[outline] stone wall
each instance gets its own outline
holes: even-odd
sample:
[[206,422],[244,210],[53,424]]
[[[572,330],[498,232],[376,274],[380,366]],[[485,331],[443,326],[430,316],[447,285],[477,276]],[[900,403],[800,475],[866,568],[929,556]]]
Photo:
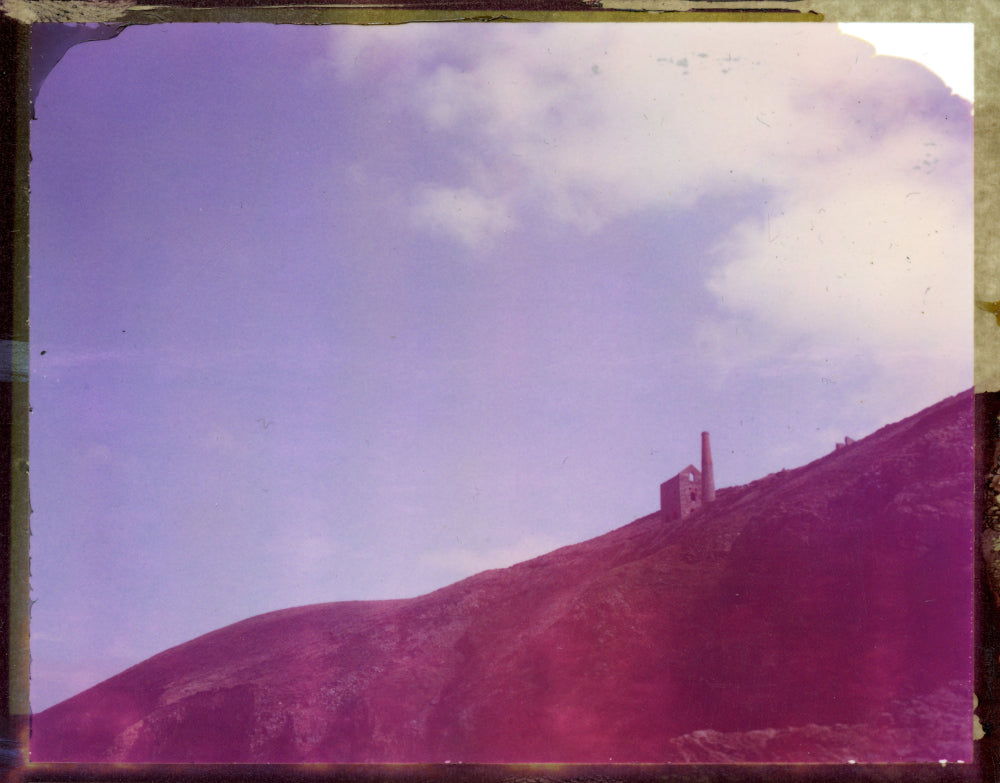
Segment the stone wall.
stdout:
[[661,514],[665,520],[681,519],[701,507],[702,497],[701,472],[691,464],[674,477],[661,485],[660,491],[661,507]]

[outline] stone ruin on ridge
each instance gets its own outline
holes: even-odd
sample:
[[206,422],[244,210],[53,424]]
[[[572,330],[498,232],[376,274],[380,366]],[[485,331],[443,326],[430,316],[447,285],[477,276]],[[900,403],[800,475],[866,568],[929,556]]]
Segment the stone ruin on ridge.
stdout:
[[714,475],[709,436],[709,432],[702,432],[701,470],[689,465],[672,478],[660,485],[660,510],[663,521],[682,519],[705,505],[712,503],[715,499]]

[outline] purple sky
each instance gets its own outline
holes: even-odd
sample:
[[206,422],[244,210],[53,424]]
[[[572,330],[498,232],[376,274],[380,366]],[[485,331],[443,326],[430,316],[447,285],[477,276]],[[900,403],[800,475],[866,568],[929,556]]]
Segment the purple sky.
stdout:
[[972,108],[921,65],[888,56],[828,25],[617,24],[342,27],[177,24],[128,28],[117,39],[74,47],[44,82],[32,126],[31,275],[32,708],[38,711],[171,645],[256,613],[319,601],[415,596],[485,568],[501,566],[606,532],[658,507],[658,484],[698,458],[700,430],[711,429],[718,486],[737,484],[820,457],[845,435],[858,437],[972,385]]

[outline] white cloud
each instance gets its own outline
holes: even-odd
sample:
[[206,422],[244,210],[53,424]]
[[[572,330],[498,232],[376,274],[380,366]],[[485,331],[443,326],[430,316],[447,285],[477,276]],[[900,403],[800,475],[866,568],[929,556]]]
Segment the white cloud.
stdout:
[[513,221],[502,203],[479,194],[471,188],[454,189],[427,185],[416,194],[411,214],[411,224],[451,235],[469,246],[474,247],[510,229]]
[[[944,88],[933,74],[901,61],[870,57],[870,45],[839,33],[834,25],[594,25],[472,26],[456,37],[447,26],[415,28],[398,36],[390,53],[393,30],[347,32],[354,62],[375,62],[381,55],[408,67],[387,77],[384,62],[364,76],[388,92],[390,112],[403,103],[435,133],[451,134],[465,169],[453,183],[434,183],[429,197],[438,205],[441,193],[456,193],[478,206],[501,203],[542,210],[554,218],[591,229],[618,215],[649,207],[691,206],[700,196],[761,185],[791,188],[823,175],[829,163],[842,167],[842,156],[887,147],[890,137],[923,116],[927,96],[913,98],[913,79],[925,74],[918,89]],[[415,210],[427,210],[428,194],[418,192]]]
[[926,68],[903,59],[872,56],[872,45],[839,32],[837,25],[589,25],[473,26],[457,37],[443,27],[415,31],[388,54],[391,30],[355,43],[363,60],[377,52],[408,65],[388,79],[382,66],[366,74],[391,94],[388,112],[405,109],[431,133],[451,142],[454,167],[439,181],[415,185],[412,220],[435,231],[446,231],[470,247],[517,228],[531,215],[583,231],[595,231],[637,211],[702,209],[705,197],[757,199],[755,220],[733,222],[720,215],[718,248],[702,271],[724,314],[702,337],[733,365],[800,358],[817,362],[873,361],[883,375],[930,373],[954,392],[971,366],[971,109]]
[[755,318],[777,334],[807,335],[818,343],[854,348],[876,343],[886,349],[904,350],[915,343],[933,351],[953,352],[955,337],[971,338],[971,323],[966,306],[972,292],[971,231],[960,206],[935,200],[931,211],[906,181],[870,181],[867,187],[840,189],[817,201],[788,204],[763,224],[741,223],[729,235],[717,253],[724,260],[709,277],[709,287],[732,311]]

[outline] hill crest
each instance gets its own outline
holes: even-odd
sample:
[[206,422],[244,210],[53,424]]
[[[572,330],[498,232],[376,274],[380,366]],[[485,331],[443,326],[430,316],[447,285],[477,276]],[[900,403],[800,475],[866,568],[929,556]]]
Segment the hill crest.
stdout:
[[489,570],[413,599],[318,604],[257,615],[165,651],[33,717],[33,761],[198,762],[494,762],[845,761],[920,761],[971,758],[972,393],[966,391],[803,466],[718,492],[714,503],[667,523],[657,511],[598,537],[501,569]]

